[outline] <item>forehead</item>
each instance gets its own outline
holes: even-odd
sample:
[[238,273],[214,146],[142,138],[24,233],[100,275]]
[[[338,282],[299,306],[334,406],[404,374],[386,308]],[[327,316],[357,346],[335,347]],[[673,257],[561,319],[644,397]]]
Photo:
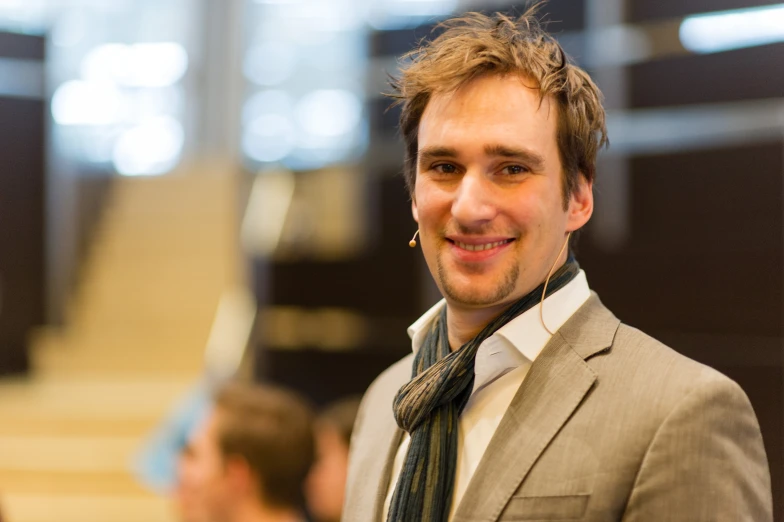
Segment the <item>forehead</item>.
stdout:
[[420,149],[425,145],[444,145],[456,141],[464,141],[476,144],[483,144],[489,141],[502,144],[517,145],[523,144],[529,147],[547,147],[555,144],[557,117],[557,105],[551,96],[541,97],[534,81],[521,75],[494,76],[488,75],[474,80],[452,93],[441,93],[433,95],[426,107],[420,122],[418,139]]

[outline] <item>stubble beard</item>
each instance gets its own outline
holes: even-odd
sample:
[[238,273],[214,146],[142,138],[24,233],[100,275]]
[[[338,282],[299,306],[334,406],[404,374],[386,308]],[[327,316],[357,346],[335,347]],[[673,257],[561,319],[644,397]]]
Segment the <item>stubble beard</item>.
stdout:
[[449,273],[443,263],[441,254],[437,258],[437,275],[440,286],[445,296],[452,301],[460,304],[474,307],[495,305],[504,300],[514,292],[520,273],[520,268],[517,264],[513,264],[503,275],[503,278],[496,284],[494,289],[488,290],[473,287],[465,289],[460,289],[455,286],[451,280]]

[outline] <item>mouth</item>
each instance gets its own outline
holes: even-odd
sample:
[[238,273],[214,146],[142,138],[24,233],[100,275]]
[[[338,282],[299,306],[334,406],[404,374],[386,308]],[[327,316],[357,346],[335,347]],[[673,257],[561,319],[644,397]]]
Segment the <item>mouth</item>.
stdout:
[[447,240],[459,248],[471,252],[479,252],[499,247],[511,243],[515,239],[507,239],[484,243],[467,243],[447,238]]
[[491,262],[507,250],[516,239],[512,238],[486,237],[453,237],[445,238],[455,259],[459,262],[474,265],[477,263],[486,263]]

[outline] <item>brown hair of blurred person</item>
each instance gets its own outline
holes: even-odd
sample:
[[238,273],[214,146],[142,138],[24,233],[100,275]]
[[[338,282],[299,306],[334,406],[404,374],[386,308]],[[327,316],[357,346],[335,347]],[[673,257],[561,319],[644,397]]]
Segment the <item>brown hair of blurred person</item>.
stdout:
[[316,422],[316,460],[307,479],[305,488],[307,504],[310,514],[316,522],[340,522],[347,474],[350,438],[360,402],[359,396],[339,400],[327,406],[319,415]]
[[587,73],[571,63],[558,42],[541,27],[536,15],[537,5],[515,19],[497,12],[493,17],[478,13],[471,13],[439,24],[445,31],[429,43],[406,54],[401,61],[410,62],[392,82],[394,92],[390,94],[402,105],[400,127],[405,145],[405,177],[409,192],[413,195],[417,159],[419,123],[432,95],[453,93],[479,77],[490,75],[505,76],[519,76],[524,83],[533,81],[531,88],[538,89],[541,100],[553,96],[558,110],[557,141],[564,175],[564,208],[581,175],[591,183],[595,177],[597,151],[607,143],[604,109],[601,104],[602,95]]
[[275,387],[232,383],[219,390],[215,396],[213,408],[193,437],[180,464],[178,499],[181,517],[184,522],[292,522],[302,520],[303,484],[314,458],[313,419],[311,410],[303,400],[291,392]]

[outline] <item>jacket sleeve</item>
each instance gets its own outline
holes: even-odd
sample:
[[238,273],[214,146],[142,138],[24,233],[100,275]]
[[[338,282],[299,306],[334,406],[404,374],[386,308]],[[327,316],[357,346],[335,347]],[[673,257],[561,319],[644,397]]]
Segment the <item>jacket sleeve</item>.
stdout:
[[742,521],[768,522],[773,520],[770,478],[767,460],[758,423],[748,398],[738,385],[725,377],[719,376],[702,383],[679,401],[658,429],[645,455],[623,517],[623,522],[637,522],[659,520],[691,522]]

